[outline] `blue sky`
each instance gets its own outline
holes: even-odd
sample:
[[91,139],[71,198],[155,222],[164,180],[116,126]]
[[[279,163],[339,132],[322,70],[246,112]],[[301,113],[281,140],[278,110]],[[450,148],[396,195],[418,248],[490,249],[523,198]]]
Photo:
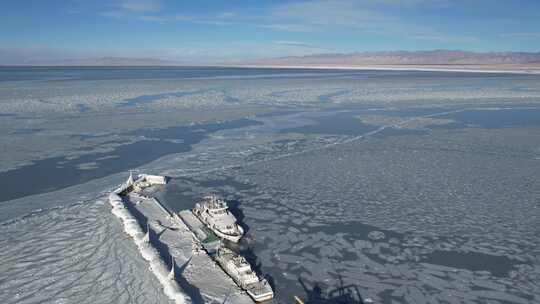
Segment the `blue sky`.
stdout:
[[148,57],[197,62],[211,62],[321,53],[342,53],[362,51],[456,49],[476,51],[540,51],[540,0],[497,1],[493,0],[368,0],[302,1],[248,1],[113,0],[104,1],[92,0],[1,0],[0,5],[0,63],[16,63],[32,60],[112,56],[127,57]]

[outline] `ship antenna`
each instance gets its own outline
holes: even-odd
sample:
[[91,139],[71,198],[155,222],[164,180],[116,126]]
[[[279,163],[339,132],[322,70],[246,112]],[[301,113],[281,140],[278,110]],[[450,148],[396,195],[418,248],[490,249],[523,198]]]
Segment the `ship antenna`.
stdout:
[[147,231],[144,237],[144,242],[149,243],[150,243],[150,228],[148,222],[147,224]]
[[171,256],[171,269],[168,276],[168,279],[173,280],[175,280],[175,261],[172,255]]
[[127,185],[129,186],[133,184],[134,183],[133,174],[133,170],[129,170],[130,173],[127,181]]

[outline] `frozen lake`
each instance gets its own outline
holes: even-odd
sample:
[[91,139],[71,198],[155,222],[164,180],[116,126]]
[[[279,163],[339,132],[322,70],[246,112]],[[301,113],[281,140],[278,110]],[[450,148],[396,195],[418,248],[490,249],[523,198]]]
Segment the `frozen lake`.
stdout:
[[238,247],[274,285],[278,303],[291,303],[293,295],[307,298],[318,293],[332,303],[341,289],[377,303],[536,303],[540,301],[540,224],[540,183],[540,76],[520,75],[428,72],[189,68],[143,69],[24,69],[0,68],[0,126],[3,138],[0,179],[5,188],[0,197],[0,244],[7,249],[0,253],[0,303],[108,303],[112,297],[118,303],[168,302],[159,288],[103,202],[105,194],[126,177],[129,169],[171,176],[171,182],[156,195],[172,210],[188,209],[203,195],[213,191],[225,197],[248,232],[248,238]]

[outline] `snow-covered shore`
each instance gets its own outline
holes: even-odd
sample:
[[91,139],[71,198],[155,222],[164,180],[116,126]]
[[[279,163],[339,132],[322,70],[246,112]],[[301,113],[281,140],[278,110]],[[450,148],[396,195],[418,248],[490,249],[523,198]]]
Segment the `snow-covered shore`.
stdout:
[[139,257],[139,252],[132,242],[124,236],[120,224],[110,213],[105,197],[87,202],[46,210],[0,224],[0,248],[0,303],[10,304],[39,303],[134,303],[139,304],[150,303],[169,304],[169,300],[164,294],[159,283],[151,273],[145,261]]

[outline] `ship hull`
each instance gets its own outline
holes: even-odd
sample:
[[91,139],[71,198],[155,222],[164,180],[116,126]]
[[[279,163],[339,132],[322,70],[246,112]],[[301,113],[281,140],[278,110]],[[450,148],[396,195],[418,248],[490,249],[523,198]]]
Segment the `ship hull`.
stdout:
[[268,301],[272,299],[273,299],[273,293],[274,292],[261,295],[255,295],[250,292],[247,292],[250,297],[256,302],[263,302]]
[[216,229],[211,229],[213,228],[206,226],[210,229],[219,237],[223,239],[224,239],[237,243],[239,242],[243,235],[242,234],[236,235],[231,235],[225,234]]

